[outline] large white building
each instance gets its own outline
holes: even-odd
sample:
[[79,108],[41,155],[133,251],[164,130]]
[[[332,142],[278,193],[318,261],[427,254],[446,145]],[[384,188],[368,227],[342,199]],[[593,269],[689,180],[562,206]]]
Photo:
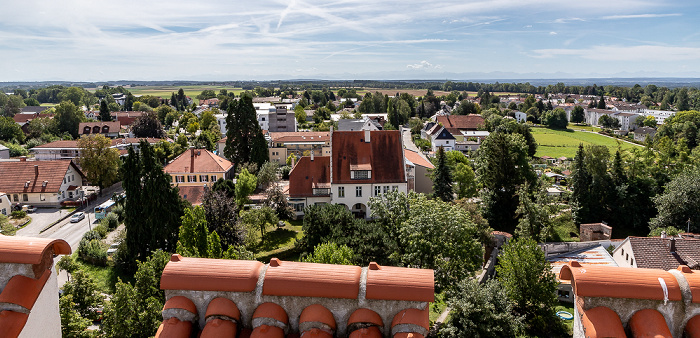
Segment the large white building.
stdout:
[[[297,103],[280,103],[258,102],[254,102],[253,105],[255,107],[257,120],[262,130],[267,130],[273,132],[296,132],[298,127],[296,119],[294,115],[294,108]],[[227,113],[215,114],[222,135],[226,135],[226,119]]]
[[371,213],[368,203],[370,197],[376,197],[393,190],[406,193],[408,189],[406,166],[401,135],[399,131],[331,131],[331,156],[318,156],[302,157],[290,173],[289,201],[298,216],[302,216],[305,207],[316,204],[331,203],[345,205],[356,217],[368,218]]

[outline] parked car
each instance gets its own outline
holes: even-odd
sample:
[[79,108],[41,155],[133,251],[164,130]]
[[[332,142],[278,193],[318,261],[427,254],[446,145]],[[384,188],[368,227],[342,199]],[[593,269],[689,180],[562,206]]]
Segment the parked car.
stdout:
[[23,205],[22,208],[22,210],[28,213],[31,213],[37,211],[37,208],[35,206],[31,205]]
[[79,212],[74,214],[70,217],[70,222],[72,223],[76,223],[84,219],[85,218],[85,214],[83,212]]
[[113,243],[107,251],[107,255],[110,256],[111,256],[117,252],[118,248],[121,243],[122,242],[116,242],[118,243]]

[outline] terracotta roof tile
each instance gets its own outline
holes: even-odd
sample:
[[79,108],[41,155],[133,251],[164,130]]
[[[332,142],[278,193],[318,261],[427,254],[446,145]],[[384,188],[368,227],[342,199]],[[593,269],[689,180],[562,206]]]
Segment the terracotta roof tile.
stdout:
[[381,316],[374,311],[369,309],[361,308],[354,311],[351,315],[348,320],[348,326],[352,324],[361,323],[370,323],[377,326],[382,327],[384,326]]
[[356,266],[336,265],[284,261],[280,261],[277,267],[272,261],[266,272],[262,291],[263,295],[288,296],[316,297],[356,299],[359,293],[359,284],[361,272],[361,268]]
[[[364,142],[365,136],[365,131],[338,131],[332,133],[332,172],[333,184],[352,183],[360,184],[365,183],[401,183],[406,182],[401,133],[395,130],[389,131],[370,131],[370,143]],[[351,179],[350,165],[361,165],[370,163],[372,170],[370,179]]]
[[424,335],[418,333],[408,332],[399,332],[401,333],[397,333],[392,337],[395,338],[424,338]]
[[687,322],[684,331],[685,332],[687,337],[700,337],[700,315],[695,315]]
[[413,163],[430,169],[434,169],[434,165],[418,153],[408,149],[404,149],[404,155],[406,159]]
[[[109,122],[83,122],[79,123],[78,132],[81,135],[111,133],[119,133],[121,126],[119,121],[111,121]],[[98,127],[98,132],[94,132],[94,127]],[[107,131],[104,131],[104,127],[107,127]]]
[[[71,160],[55,160],[51,161],[36,161],[0,162],[0,189],[9,194],[14,193],[38,193],[42,192],[51,193],[58,193],[69,166],[73,166],[76,171],[82,175],[80,170]],[[42,185],[44,181],[47,181],[46,187]],[[27,181],[29,181],[28,187],[25,187]],[[34,166],[38,166],[38,176],[36,167]]]
[[319,304],[314,304],[306,307],[301,313],[299,320],[300,327],[303,323],[312,322],[316,322],[325,324],[333,330],[337,328],[335,319],[332,313],[325,307]]
[[672,274],[666,271],[655,269],[633,268],[602,266],[582,265],[575,261],[572,261],[562,267],[559,276],[560,280],[570,280],[575,294],[579,296],[642,299],[665,300],[665,289],[669,300],[674,301],[681,301],[681,291],[677,280]]
[[12,311],[7,310],[3,311],[0,311],[0,331],[4,337],[18,337],[22,331],[25,325],[29,315],[28,314]]
[[285,324],[289,324],[288,316],[285,310],[279,305],[275,303],[267,302],[258,306],[254,312],[253,318],[271,318]]
[[396,299],[414,301],[434,302],[434,271],[429,269],[419,269],[382,266],[372,262],[368,269],[367,276],[366,299],[376,299],[391,300]]
[[[228,172],[234,166],[231,162],[205,149],[188,149],[164,167],[164,171],[171,174],[178,173],[190,173],[213,172]],[[191,160],[194,156],[194,161]]]
[[270,132],[269,135],[273,143],[298,142],[328,142],[330,139],[330,132]]
[[649,237],[629,237],[630,243],[637,267],[643,268],[669,270],[676,269],[680,264],[687,265],[695,269],[700,269],[700,240],[696,239],[675,239],[676,254],[672,253],[670,249],[671,243],[671,238]]
[[398,325],[405,324],[410,324],[419,326],[426,330],[429,330],[429,309],[426,305],[426,309],[422,310],[412,308],[403,310],[397,313],[393,318],[391,326],[392,328]]
[[205,338],[232,337],[236,337],[237,329],[237,324],[231,321],[215,318],[215,319],[208,321],[203,329],[199,338]]
[[162,322],[157,331],[155,335],[156,338],[190,338],[192,330],[193,323],[188,321],[181,321],[174,317],[173,317]]
[[313,328],[313,329],[303,332],[301,335],[302,338],[333,338],[333,334],[330,333],[325,331],[318,328]]
[[238,308],[234,302],[229,299],[221,297],[217,297],[210,302],[207,307],[205,318],[212,316],[223,316],[240,321],[241,314]]
[[355,330],[349,335],[349,338],[379,338],[383,337],[383,333],[382,335],[380,328],[377,326],[369,326],[371,327],[367,327]]
[[644,337],[667,338],[673,338],[673,337],[666,323],[664,316],[656,310],[652,309],[644,309],[636,312],[630,319],[628,325],[633,337]]
[[682,272],[689,285],[692,297],[692,303],[700,303],[700,271],[696,270],[692,270],[686,266],[679,266],[678,270]]
[[477,130],[481,126],[483,126],[485,121],[484,118],[479,115],[450,115],[446,116],[437,116],[436,121],[444,126],[450,133],[455,134],[459,134],[459,130]]
[[36,264],[40,264],[46,255],[51,253],[55,255],[62,254],[71,254],[71,249],[67,242],[61,239],[36,238],[0,235],[0,262],[7,263]]
[[196,315],[197,311],[196,307],[192,301],[186,297],[182,296],[176,296],[167,300],[164,305],[163,310],[170,309],[183,309]]
[[261,270],[264,266],[262,263],[255,261],[212,259],[179,257],[179,255],[174,255],[166,266],[161,277],[161,290],[187,290],[210,291],[226,291],[249,292],[254,290]]
[[326,156],[317,156],[312,162],[310,158],[305,156],[300,158],[290,173],[289,186],[289,193],[290,197],[306,197],[313,196],[313,190],[314,184],[330,184],[330,157]]
[[627,337],[620,319],[618,315],[611,309],[603,306],[599,306],[588,310],[582,311],[580,307],[579,308],[581,315],[581,322],[587,337],[593,338],[600,337],[616,337],[623,338]]
[[178,186],[179,191],[178,192],[181,198],[185,199],[193,205],[201,205],[203,196],[205,191],[205,187],[203,186]]
[[39,279],[35,279],[20,275],[16,275],[11,278],[10,279],[0,294],[0,303],[9,303],[18,305],[28,310],[32,309],[44,286],[51,275],[51,270],[45,270]]
[[31,149],[40,149],[47,148],[51,149],[55,148],[60,149],[78,149],[77,141],[73,140],[59,140],[51,142],[36,146]]
[[278,327],[265,325],[262,325],[255,328],[251,333],[250,338],[285,338],[284,330]]

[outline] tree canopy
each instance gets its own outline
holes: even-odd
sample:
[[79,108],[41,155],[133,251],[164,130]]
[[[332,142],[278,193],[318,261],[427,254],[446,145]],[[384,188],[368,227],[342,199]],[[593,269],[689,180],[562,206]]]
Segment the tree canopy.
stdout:
[[78,141],[78,146],[80,149],[80,157],[78,160],[80,166],[90,182],[97,185],[102,189],[116,182],[118,176],[119,160],[119,153],[116,148],[111,148],[111,141],[107,138],[100,134],[95,134],[82,137]]
[[236,168],[245,163],[254,163],[261,167],[265,161],[269,161],[269,154],[267,148],[267,142],[264,137],[256,116],[256,111],[252,103],[252,96],[245,94],[239,100],[230,102],[228,106],[226,121],[227,125],[227,139],[224,151],[226,158],[233,162]]

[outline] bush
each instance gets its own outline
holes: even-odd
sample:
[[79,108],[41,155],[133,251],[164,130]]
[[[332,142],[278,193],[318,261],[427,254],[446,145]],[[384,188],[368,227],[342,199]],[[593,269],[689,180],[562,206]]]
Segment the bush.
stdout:
[[11,224],[7,221],[7,217],[3,215],[0,214],[0,233],[7,236],[14,236],[15,234],[17,229]]
[[104,225],[109,231],[113,230],[117,228],[120,222],[119,221],[119,217],[113,212],[111,212],[107,214],[105,218],[104,218],[100,221],[101,225]]
[[105,238],[108,231],[108,229],[106,225],[101,223],[92,230],[96,232],[100,235],[101,238]]
[[27,141],[25,145],[27,149],[30,149],[43,144],[45,143],[40,139],[36,138],[32,138]]
[[[107,254],[105,246],[99,239],[88,239],[84,237],[81,241],[78,248],[78,254],[81,259],[94,265],[105,266],[107,262]],[[96,232],[94,230],[87,233]]]
[[9,142],[4,142],[6,143],[2,143],[8,148],[9,148],[10,154],[11,157],[24,156],[28,155],[28,150],[24,147],[18,144]]
[[289,179],[289,175],[292,168],[289,166],[284,166],[280,168],[281,175],[283,180],[287,180]]
[[11,213],[11,217],[16,219],[20,219],[26,217],[26,212],[21,210],[17,210],[19,211],[14,211]]
[[82,239],[87,240],[91,240],[95,239],[100,240],[104,237],[97,231],[96,230],[97,228],[94,230],[89,231],[84,234]]
[[118,204],[111,209],[113,210],[109,213],[111,213],[115,214],[118,218],[118,220],[120,223],[124,221],[124,209],[122,205]]

